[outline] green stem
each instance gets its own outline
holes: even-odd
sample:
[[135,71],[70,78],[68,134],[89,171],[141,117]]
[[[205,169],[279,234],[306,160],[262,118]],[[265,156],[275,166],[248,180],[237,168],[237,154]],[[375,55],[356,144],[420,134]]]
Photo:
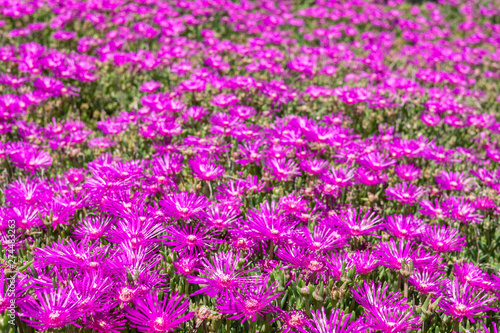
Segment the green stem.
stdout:
[[256,333],[256,321],[252,321],[250,322],[249,333]]

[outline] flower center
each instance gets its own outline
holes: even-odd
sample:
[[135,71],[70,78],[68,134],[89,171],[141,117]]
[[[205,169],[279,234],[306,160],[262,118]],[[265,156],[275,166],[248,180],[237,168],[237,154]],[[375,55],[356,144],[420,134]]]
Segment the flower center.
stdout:
[[320,271],[323,267],[324,266],[322,262],[315,260],[311,260],[313,261],[310,261],[307,268],[313,272],[315,272]]
[[157,317],[154,322],[154,327],[155,331],[162,332],[165,330],[165,321],[163,317]]
[[247,311],[253,313],[257,312],[257,311],[259,308],[259,304],[258,300],[254,299],[249,299],[244,302],[244,306]]
[[197,239],[198,238],[194,235],[190,235],[188,236],[187,237],[187,243],[190,245],[192,245],[196,243]]

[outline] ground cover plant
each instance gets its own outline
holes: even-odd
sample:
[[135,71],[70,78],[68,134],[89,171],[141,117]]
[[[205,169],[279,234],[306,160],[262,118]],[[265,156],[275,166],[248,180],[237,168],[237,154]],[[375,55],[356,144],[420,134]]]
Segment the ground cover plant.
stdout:
[[347,333],[450,332],[498,333],[500,289],[500,231],[499,227],[500,153],[500,5],[499,1],[457,0],[412,3],[399,0],[307,1],[131,0],[5,0],[0,3],[0,226],[1,244],[0,327],[3,332],[204,332],[264,332]]

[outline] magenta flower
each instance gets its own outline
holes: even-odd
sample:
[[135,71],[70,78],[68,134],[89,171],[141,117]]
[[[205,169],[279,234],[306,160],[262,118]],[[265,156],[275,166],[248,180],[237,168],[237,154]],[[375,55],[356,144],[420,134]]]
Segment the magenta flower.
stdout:
[[440,295],[443,291],[449,280],[444,278],[443,274],[440,272],[431,272],[426,269],[416,271],[408,279],[409,283],[414,286],[417,291],[423,294],[427,294],[431,293],[435,295]]
[[290,180],[300,175],[300,170],[296,162],[283,158],[279,159],[275,158],[271,158],[266,160],[264,168],[267,171],[276,179],[279,181],[285,181]]
[[188,220],[191,218],[199,217],[203,213],[204,209],[211,205],[205,196],[199,196],[194,193],[190,194],[186,192],[182,192],[180,193],[174,193],[160,201],[160,205],[162,208],[162,210],[166,216],[175,219],[179,219]]
[[423,209],[419,210],[420,214],[424,215],[431,216],[438,219],[444,219],[444,211],[441,207],[441,204],[438,199],[435,199],[434,206],[431,201],[426,200],[422,200],[419,204]]
[[366,250],[362,251],[358,250],[350,255],[350,260],[356,268],[356,273],[361,274],[367,274],[373,271],[379,266],[379,262],[370,250]]
[[74,296],[74,290],[67,288],[59,288],[61,289],[43,291],[35,290],[34,293],[35,298],[28,297],[25,301],[19,302],[20,310],[20,316],[24,317],[24,321],[36,329],[44,331],[51,329],[58,329],[69,325],[73,325],[80,327],[77,323],[77,319],[81,317],[82,313],[78,309],[78,302]]
[[424,230],[423,225],[423,221],[411,215],[406,216],[402,215],[395,215],[391,216],[388,216],[384,224],[384,227],[388,233],[400,239],[417,239]]
[[202,220],[208,228],[213,228],[221,231],[225,229],[232,228],[239,221],[238,212],[234,210],[228,208],[227,205],[220,204],[216,204],[215,206],[205,211],[205,212],[201,218]]
[[277,285],[274,283],[268,286],[269,277],[259,281],[254,285],[243,288],[234,295],[233,297],[221,300],[217,304],[220,313],[235,314],[227,319],[242,319],[242,324],[247,320],[256,321],[258,316],[264,317],[266,313],[276,312],[277,307],[271,304],[273,300],[280,298],[281,293],[276,293]]
[[172,250],[180,252],[181,255],[186,254],[203,254],[204,252],[213,248],[213,243],[218,240],[213,238],[216,234],[216,232],[209,232],[199,225],[193,226],[194,225],[176,226],[172,225],[167,227],[167,235],[164,236],[167,241],[163,243],[167,246],[173,246]]
[[406,181],[413,181],[419,178],[420,177],[421,169],[418,168],[413,165],[409,164],[402,164],[395,167],[395,173],[402,179]]
[[388,177],[387,174],[379,172],[372,171],[366,168],[360,167],[356,170],[354,177],[355,180],[360,183],[364,184],[368,186],[372,186],[384,183],[386,182]]
[[352,296],[356,302],[369,311],[373,311],[377,309],[392,309],[400,307],[408,307],[405,304],[406,300],[400,292],[388,292],[389,285],[379,283],[375,286],[374,281],[370,284],[365,281],[362,286],[357,285],[351,289]]
[[224,167],[216,164],[212,161],[208,159],[201,157],[202,158],[197,158],[189,160],[189,164],[193,170],[193,175],[197,178],[202,180],[209,181],[219,178],[223,175],[225,171]]
[[459,191],[469,191],[474,180],[471,178],[466,178],[466,173],[464,172],[461,173],[457,172],[453,172],[441,171],[437,177],[436,175],[436,181],[442,189],[446,190]]
[[348,244],[347,236],[339,230],[322,224],[315,225],[311,236],[311,233],[307,227],[303,226],[297,230],[293,237],[293,239],[297,245],[309,250],[323,252],[341,248]]
[[294,247],[285,246],[280,248],[276,253],[277,256],[286,263],[288,264],[287,267],[292,267],[301,269],[301,274],[307,275],[308,273],[312,273],[315,277],[316,283],[319,279],[326,281],[328,276],[329,270],[328,263],[323,256],[317,253],[303,249],[298,248]]
[[352,314],[345,314],[342,310],[338,309],[332,309],[329,319],[326,314],[323,306],[320,310],[311,310],[312,319],[309,324],[309,329],[310,327],[312,333],[354,333],[358,331],[356,322],[352,323],[350,319]]
[[354,171],[353,169],[343,168],[336,168],[332,167],[329,172],[321,175],[321,179],[326,183],[331,185],[335,185],[341,187],[347,187],[353,185]]
[[189,299],[184,299],[176,293],[167,299],[167,297],[161,301],[158,300],[158,296],[156,292],[153,294],[147,293],[144,299],[138,299],[134,301],[136,308],[129,307],[125,308],[126,317],[130,320],[131,326],[136,328],[142,332],[153,333],[164,333],[169,332],[177,328],[181,324],[189,320],[194,317],[194,313],[190,312],[186,313],[189,308]]
[[400,333],[419,330],[421,328],[422,322],[420,316],[414,317],[414,312],[413,307],[397,308],[377,308],[367,312],[365,317],[367,322],[365,327],[385,333]]
[[300,167],[303,171],[313,175],[320,175],[324,173],[328,168],[330,166],[329,162],[321,159],[315,158],[307,158],[309,159],[305,159],[300,162]]
[[225,298],[232,297],[238,289],[247,287],[254,282],[260,276],[244,276],[254,271],[254,268],[246,269],[245,267],[238,269],[240,258],[239,253],[235,255],[231,253],[225,253],[221,252],[213,255],[211,261],[203,257],[201,261],[203,267],[199,272],[207,277],[190,276],[186,279],[189,283],[205,285],[190,296],[194,296],[200,294],[205,294],[210,297],[215,297],[219,295]]
[[433,255],[422,248],[415,243],[410,241],[399,241],[397,245],[394,240],[390,238],[389,242],[380,242],[373,254],[380,260],[380,264],[394,270],[400,270],[404,262],[408,265],[412,260],[414,268],[428,268],[432,267],[435,269],[440,269],[435,267],[440,267],[442,259],[439,255]]
[[480,313],[491,310],[495,311],[498,309],[487,306],[496,300],[492,297],[467,283],[462,286],[456,278],[454,281],[449,283],[447,288],[443,295],[444,296],[439,303],[440,311],[451,317],[459,320],[460,321],[467,317],[473,324],[475,321],[475,317],[482,316]]
[[155,91],[159,89],[163,85],[159,82],[155,81],[147,81],[142,84],[139,89],[140,91],[150,93]]
[[186,276],[192,275],[193,274],[195,270],[199,268],[200,261],[198,257],[194,256],[182,256],[179,260],[173,263],[173,264],[176,269],[178,274]]
[[365,235],[373,235],[373,232],[382,228],[381,222],[381,218],[374,212],[367,210],[363,215],[363,207],[358,210],[350,208],[340,212],[340,213],[333,216],[330,221],[333,225],[343,230],[348,234],[353,237],[357,237]]
[[362,166],[367,168],[373,171],[380,171],[391,167],[396,164],[396,160],[391,159],[379,153],[371,153],[358,158],[357,162]]
[[445,213],[445,216],[453,220],[462,222],[466,224],[471,223],[479,223],[483,220],[483,216],[476,213],[477,209],[475,207],[474,203],[463,196],[459,198],[455,197],[450,197],[444,200],[443,205],[443,209]]
[[282,241],[288,239],[290,235],[291,229],[293,226],[280,211],[279,206],[273,201],[270,206],[268,201],[260,204],[260,211],[253,207],[247,214],[248,221],[246,223],[247,230],[245,234],[259,240],[265,240]]
[[85,327],[93,330],[98,333],[119,333],[125,329],[125,325],[126,321],[118,312],[111,313],[107,312],[93,312],[89,316],[85,318],[84,323]]
[[465,285],[467,282],[471,287],[476,287],[482,289],[486,291],[491,291],[494,289],[498,289],[498,287],[492,279],[491,276],[484,272],[484,271],[473,264],[468,262],[462,262],[460,263],[455,263],[454,268],[454,273],[460,284]]
[[426,226],[420,237],[423,244],[427,245],[435,251],[440,253],[461,251],[466,246],[465,237],[460,237],[459,231],[450,227],[444,225],[440,226],[436,224],[432,226],[426,224]]
[[420,187],[405,182],[398,184],[393,187],[389,187],[385,190],[386,194],[388,200],[394,200],[398,201],[403,204],[407,204],[412,205],[419,200],[422,195],[427,192],[427,191]]
[[45,168],[45,169],[52,165],[52,158],[49,154],[42,150],[32,149],[27,149],[15,152],[10,155],[10,159],[15,166],[21,169],[32,172]]
[[310,319],[304,311],[297,310],[293,310],[286,312],[281,310],[280,314],[273,320],[271,322],[278,320],[280,320],[282,327],[282,333],[292,333],[294,332],[307,333],[309,332],[305,329],[309,327]]

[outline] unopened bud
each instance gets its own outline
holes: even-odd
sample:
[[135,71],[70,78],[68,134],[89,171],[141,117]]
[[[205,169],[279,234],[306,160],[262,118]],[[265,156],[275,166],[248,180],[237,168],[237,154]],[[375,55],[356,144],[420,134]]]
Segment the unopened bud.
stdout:
[[198,319],[202,321],[206,320],[210,318],[212,314],[211,310],[206,306],[204,305],[202,305],[198,310],[196,313],[197,320]]

